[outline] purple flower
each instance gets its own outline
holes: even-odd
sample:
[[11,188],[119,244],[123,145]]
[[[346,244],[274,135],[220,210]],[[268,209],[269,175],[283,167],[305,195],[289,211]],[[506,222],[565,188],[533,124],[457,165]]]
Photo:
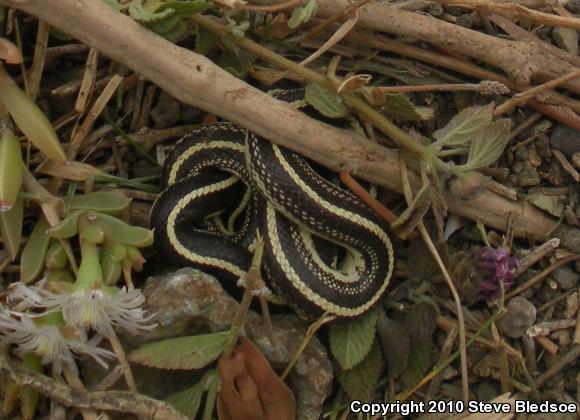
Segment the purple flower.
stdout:
[[509,255],[509,251],[503,247],[497,249],[486,247],[478,251],[479,260],[478,267],[482,275],[482,279],[479,286],[479,293],[482,298],[489,300],[498,299],[500,288],[500,282],[503,282],[505,291],[509,290],[513,285],[512,274],[516,271],[520,264],[517,258]]

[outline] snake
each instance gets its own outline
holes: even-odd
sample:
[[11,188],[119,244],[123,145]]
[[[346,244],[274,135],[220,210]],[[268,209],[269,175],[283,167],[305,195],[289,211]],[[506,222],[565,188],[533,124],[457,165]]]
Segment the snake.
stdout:
[[[252,250],[258,236],[264,241],[261,272],[269,289],[303,317],[314,318],[326,314],[341,319],[357,318],[371,310],[385,293],[393,272],[395,258],[392,244],[384,221],[354,195],[320,174],[306,158],[280,145],[275,144],[227,121],[223,121],[193,130],[175,143],[165,159],[161,182],[162,191],[155,200],[150,215],[156,246],[165,261],[200,268],[229,282],[243,278],[252,261]],[[291,95],[277,94],[277,98],[290,102]]]

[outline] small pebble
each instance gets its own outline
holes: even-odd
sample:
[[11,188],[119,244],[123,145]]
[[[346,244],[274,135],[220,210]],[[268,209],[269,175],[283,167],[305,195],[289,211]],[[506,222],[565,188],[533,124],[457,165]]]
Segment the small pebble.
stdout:
[[524,162],[520,160],[519,160],[515,162],[514,163],[512,166],[512,172],[516,174],[518,174],[522,172],[526,166]]
[[578,55],[578,42],[579,38],[578,33],[575,29],[569,28],[557,27],[552,30],[552,37],[557,45],[561,48],[576,56]]
[[552,277],[556,282],[561,289],[566,290],[570,289],[577,286],[580,275],[570,268],[566,266],[557,268],[552,274]]
[[500,331],[505,335],[512,338],[519,338],[535,323],[536,317],[536,308],[531,302],[524,298],[519,296],[517,296],[510,300],[506,308],[507,310],[506,314],[498,321],[497,325]]
[[533,166],[526,165],[525,169],[519,174],[519,180],[518,185],[521,187],[530,187],[535,186],[540,184],[541,180],[538,172],[536,168],[532,167]]
[[552,161],[549,166],[548,171],[548,175],[547,177],[549,182],[554,186],[562,186],[565,182],[563,170],[560,164],[556,161]]
[[557,124],[552,131],[550,135],[550,146],[560,150],[568,157],[570,157],[576,152],[580,151],[580,131],[562,124]]
[[536,150],[540,156],[544,157],[545,158],[550,158],[551,156],[550,142],[548,137],[546,135],[542,135],[538,137],[534,143]]
[[571,160],[572,165],[577,169],[580,169],[580,151],[573,154]]
[[520,147],[514,150],[514,155],[515,159],[522,161],[527,161],[528,159],[528,149],[525,147]]
[[506,185],[509,187],[515,187],[518,185],[519,179],[518,175],[516,174],[511,174],[506,182]]

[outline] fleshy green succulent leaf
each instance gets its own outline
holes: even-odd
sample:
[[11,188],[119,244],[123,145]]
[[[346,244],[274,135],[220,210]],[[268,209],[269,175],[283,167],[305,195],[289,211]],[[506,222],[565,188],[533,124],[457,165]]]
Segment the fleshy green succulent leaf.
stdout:
[[135,247],[131,246],[127,246],[127,255],[131,262],[133,270],[138,272],[142,271],[145,260],[143,256],[139,250]]
[[73,211],[64,219],[59,223],[48,230],[47,232],[49,236],[54,238],[61,239],[67,239],[72,237],[78,234],[79,230],[79,219],[81,215],[85,213],[84,211]]
[[332,353],[339,363],[342,369],[347,370],[352,368],[362,361],[370,350],[375,336],[375,328],[378,317],[378,311],[372,311],[358,319],[340,324],[331,326],[329,336]]
[[376,386],[383,370],[384,362],[379,344],[375,341],[370,350],[363,360],[353,368],[348,370],[340,370],[337,375],[340,383],[351,398],[363,401],[371,401],[372,393]]
[[103,276],[98,254],[97,245],[81,238],[80,242],[81,250],[81,263],[80,263],[75,284],[74,283],[75,290],[87,290],[95,287],[99,287],[103,280]]
[[489,166],[493,163],[501,156],[509,138],[511,121],[508,119],[502,119],[493,122],[475,133],[469,149],[467,164],[456,166],[461,170],[474,170]]
[[342,118],[349,115],[349,111],[342,98],[326,88],[314,83],[308,84],[305,89],[305,100],[318,111],[322,114],[330,118]]
[[45,262],[47,268],[52,270],[61,269],[65,267],[67,262],[67,258],[65,250],[60,241],[53,241],[48,250],[46,254]]
[[[34,414],[36,410],[39,399],[39,393],[35,389],[28,387],[22,387],[20,394],[20,408],[23,420],[30,420],[34,418]],[[37,373],[42,373],[43,370],[41,362],[41,358],[29,352],[24,358],[21,364],[22,367],[33,371]]]
[[49,226],[45,218],[41,216],[35,225],[23,249],[20,261],[20,278],[22,282],[27,283],[32,282],[40,276],[45,266],[45,258],[48,248],[49,248],[50,238],[47,232]]
[[97,224],[89,224],[81,227],[80,234],[81,239],[83,239],[91,243],[96,244],[100,244],[104,241],[105,233],[103,228]]
[[163,1],[156,11],[162,11],[166,9],[172,9],[181,16],[184,17],[190,16],[204,11],[211,7],[212,4],[211,1],[205,0],[171,0],[171,1]]
[[130,353],[128,357],[130,361],[147,366],[163,369],[183,369],[188,370],[201,369],[217,359],[224,349],[225,343],[229,334],[229,331],[210,334],[175,338],[146,344],[138,349]]
[[292,29],[296,28],[300,25],[309,21],[312,16],[316,14],[317,5],[315,0],[309,0],[305,5],[297,7],[294,9],[287,23],[288,27]]
[[8,111],[20,129],[36,147],[48,157],[53,160],[59,162],[64,162],[66,157],[54,129],[44,114],[14,82],[6,72],[3,67],[0,67],[0,101],[4,103]]
[[120,278],[122,274],[123,265],[122,262],[127,256],[127,245],[113,242],[109,240],[105,240],[101,253],[101,264],[103,272],[103,280],[105,284],[111,286],[116,284]]
[[21,389],[15,382],[8,378],[3,391],[4,396],[2,404],[2,411],[5,413],[9,413],[14,409],[14,404],[18,399],[20,395]]
[[467,146],[474,138],[474,134],[491,123],[493,115],[494,104],[491,103],[485,106],[472,106],[464,109],[458,114],[444,127],[434,132],[433,137],[437,140],[436,145],[443,145],[450,147]]
[[73,283],[74,278],[70,270],[66,269],[59,269],[55,270],[47,270],[47,281],[50,283]]
[[15,259],[18,253],[22,232],[24,209],[23,199],[19,197],[9,211],[0,212],[0,231],[2,235],[2,239],[5,247],[12,261]]
[[381,112],[390,118],[402,121],[420,121],[422,118],[417,108],[410,99],[406,95],[400,94],[389,93],[384,96],[384,101],[380,109]]
[[192,419],[196,418],[198,412],[200,407],[202,398],[209,386],[211,381],[217,380],[217,374],[215,370],[210,370],[193,386],[170,396],[163,401],[171,405],[183,414]]
[[118,214],[127,209],[130,204],[131,200],[130,198],[110,192],[100,191],[87,194],[72,196],[67,207],[71,210],[91,210],[111,214]]
[[0,211],[5,211],[10,209],[14,204],[21,187],[23,168],[22,156],[19,141],[10,131],[6,130],[0,138]]
[[107,239],[113,242],[117,242],[132,246],[139,248],[150,246],[153,242],[153,233],[151,230],[140,227],[128,225],[128,224],[114,217],[101,213],[95,213],[99,224],[104,228]]

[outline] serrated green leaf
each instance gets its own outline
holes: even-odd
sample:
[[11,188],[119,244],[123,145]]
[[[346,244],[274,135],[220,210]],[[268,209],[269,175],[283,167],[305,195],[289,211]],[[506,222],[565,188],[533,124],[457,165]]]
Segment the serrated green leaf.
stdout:
[[20,261],[20,278],[22,282],[29,283],[33,281],[41,275],[45,265],[45,257],[49,246],[50,238],[47,232],[49,226],[45,218],[41,216],[35,225],[23,249]]
[[0,230],[2,237],[3,244],[6,249],[11,260],[14,260],[18,254],[22,232],[24,209],[23,198],[18,198],[15,203],[9,211],[0,212]]
[[196,30],[195,47],[195,51],[200,54],[205,56],[217,45],[218,37],[212,32],[200,25],[197,25]]
[[422,117],[413,103],[406,95],[389,93],[385,95],[383,104],[380,109],[381,112],[390,118],[402,121],[420,121]]
[[164,369],[182,369],[187,370],[200,369],[217,359],[222,352],[229,333],[229,331],[217,333],[177,338],[146,344],[138,349],[130,353],[129,360],[146,366]]
[[194,419],[196,416],[201,404],[201,399],[212,381],[218,380],[217,373],[215,370],[210,370],[202,377],[198,383],[191,387],[170,396],[163,401],[171,405],[189,418]]
[[4,211],[8,210],[14,205],[21,187],[22,177],[24,166],[23,167],[22,155],[19,141],[10,131],[6,130],[0,137],[0,211]]
[[418,383],[426,373],[431,363],[431,351],[433,347],[433,336],[436,326],[436,311],[434,307],[429,304],[424,302],[420,302],[414,306],[404,320],[404,324],[410,338],[410,350],[407,365],[402,375],[403,379],[407,386],[411,387]]
[[412,345],[407,364],[402,376],[403,380],[408,387],[412,387],[421,381],[427,372],[431,363],[430,357],[433,344],[432,340],[422,340]]
[[294,29],[300,25],[309,21],[312,16],[315,15],[317,9],[317,5],[315,0],[309,0],[305,5],[297,7],[294,9],[287,23],[289,28]]
[[321,114],[331,118],[342,118],[350,114],[342,98],[329,90],[315,83],[311,83],[305,87],[305,100],[312,106],[320,112]]
[[347,370],[340,370],[337,375],[339,381],[341,385],[346,391],[351,398],[363,401],[370,401],[373,391],[376,387],[384,366],[384,362],[381,350],[376,340],[370,350],[363,360],[354,368]]
[[564,205],[560,197],[554,195],[550,195],[546,194],[540,189],[536,189],[528,193],[528,200],[534,205],[546,211],[556,217],[562,217],[564,210]]
[[121,11],[126,10],[129,6],[129,4],[127,4],[123,5],[118,3],[118,0],[101,0],[117,11]]
[[441,146],[444,145],[448,147],[467,146],[475,137],[476,133],[490,124],[493,116],[494,103],[484,106],[473,106],[466,108],[454,117],[451,120],[446,126],[434,132],[433,137],[438,141],[434,144]]
[[501,119],[494,122],[481,129],[474,134],[474,138],[471,143],[466,164],[456,166],[461,170],[473,170],[486,167],[495,162],[501,155],[509,139],[511,121],[508,119]]
[[375,328],[378,317],[378,311],[372,311],[359,319],[331,326],[329,336],[330,344],[333,355],[338,361],[343,370],[347,370],[352,368],[362,361],[370,350],[375,336]]
[[129,206],[131,199],[121,195],[103,191],[86,194],[73,196],[68,203],[69,210],[91,210],[111,214],[118,214],[125,210]]
[[405,370],[410,349],[410,340],[409,333],[403,324],[400,322],[392,320],[385,316],[379,317],[377,325],[377,333],[387,362],[389,374],[395,377]]
[[136,21],[142,23],[149,23],[158,22],[169,17],[174,15],[176,13],[174,9],[170,8],[165,9],[157,12],[158,7],[161,3],[155,3],[151,2],[146,5],[143,4],[143,0],[133,0],[130,4],[128,10],[130,16]]

